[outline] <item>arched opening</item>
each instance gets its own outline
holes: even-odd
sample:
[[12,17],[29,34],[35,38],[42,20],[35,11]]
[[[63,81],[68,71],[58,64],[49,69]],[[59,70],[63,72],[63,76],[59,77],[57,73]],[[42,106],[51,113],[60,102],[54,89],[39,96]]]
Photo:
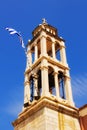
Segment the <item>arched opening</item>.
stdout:
[[37,90],[38,98],[42,97],[41,96],[42,91],[41,80],[41,71],[40,69],[37,73],[38,77],[38,92]]
[[30,81],[30,101],[32,102],[34,99],[34,79],[32,75],[31,74]]
[[42,90],[41,83],[41,70],[39,70],[36,75],[36,73],[35,73],[30,76],[30,101],[32,102],[34,99],[37,100],[41,97]]
[[63,73],[64,72],[59,71],[58,77],[59,85],[59,89],[60,97],[64,99],[66,99],[65,94],[65,77]]
[[48,72],[49,84],[49,90],[50,94],[55,95],[56,95],[55,85],[54,80],[54,71],[52,67],[49,67]]
[[33,46],[31,50],[32,58],[32,65],[34,63],[35,59],[35,48]]
[[47,51],[48,56],[51,56],[52,58],[52,41],[48,36],[46,39]]
[[56,42],[55,45],[56,57],[56,59],[60,61],[61,60],[60,55],[60,46],[58,42]]

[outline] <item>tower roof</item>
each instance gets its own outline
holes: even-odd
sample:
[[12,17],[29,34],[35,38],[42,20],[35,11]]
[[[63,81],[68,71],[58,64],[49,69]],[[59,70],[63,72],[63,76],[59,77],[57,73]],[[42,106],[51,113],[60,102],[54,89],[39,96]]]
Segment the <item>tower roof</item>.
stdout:
[[42,21],[42,23],[40,24],[33,30],[32,35],[34,36],[39,32],[42,30],[43,30],[50,33],[55,36],[57,36],[57,29],[54,27],[48,24],[45,18],[43,18]]
[[56,38],[57,39],[61,41],[66,41],[58,36],[58,32],[56,28],[47,23],[46,19],[44,17],[42,20],[42,23],[37,26],[32,32],[33,39],[30,41],[29,42],[30,45],[34,40],[35,39],[40,35],[41,31],[43,31],[47,34],[51,36]]

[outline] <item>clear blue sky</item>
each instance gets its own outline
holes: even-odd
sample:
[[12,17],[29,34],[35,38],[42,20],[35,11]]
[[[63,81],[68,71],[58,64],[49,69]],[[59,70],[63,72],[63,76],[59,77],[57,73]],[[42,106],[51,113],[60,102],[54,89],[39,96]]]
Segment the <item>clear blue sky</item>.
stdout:
[[66,41],[66,46],[67,58],[69,66],[71,69],[70,71],[72,83],[73,95],[76,106],[79,107],[87,103],[87,0],[1,0],[0,3],[0,130],[13,130],[13,128],[11,124],[12,121],[17,118],[18,113],[21,112],[22,107],[23,103],[23,96],[24,84],[23,86],[24,78],[24,73],[26,64],[26,60],[25,55],[21,46],[20,47],[19,39],[15,36],[11,36],[5,29],[5,27],[12,27],[21,32],[22,36],[26,45],[28,40],[32,38],[31,32],[38,24],[42,23],[41,19],[46,18],[48,23],[52,25],[58,29],[59,36],[62,36]]

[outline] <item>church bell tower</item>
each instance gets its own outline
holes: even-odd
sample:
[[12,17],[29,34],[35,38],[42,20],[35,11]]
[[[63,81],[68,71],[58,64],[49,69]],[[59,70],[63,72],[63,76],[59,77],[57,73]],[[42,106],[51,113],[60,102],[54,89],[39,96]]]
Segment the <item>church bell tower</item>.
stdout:
[[67,63],[66,53],[65,48],[65,43],[64,39],[58,36],[58,32],[56,28],[48,24],[45,19],[43,19],[42,24],[38,25],[33,31],[32,33],[33,37],[32,40],[29,40],[27,46],[27,60],[25,72],[24,91],[24,104],[22,112],[19,115],[17,119],[13,122],[14,130],[80,130],[79,119],[78,110],[75,106],[73,100],[72,91],[71,87],[70,74],[69,73],[70,69]]

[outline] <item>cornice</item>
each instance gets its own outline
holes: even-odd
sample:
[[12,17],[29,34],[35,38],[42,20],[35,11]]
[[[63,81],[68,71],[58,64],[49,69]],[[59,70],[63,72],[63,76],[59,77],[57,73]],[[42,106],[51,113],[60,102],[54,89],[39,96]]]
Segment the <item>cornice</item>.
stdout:
[[33,37],[31,41],[30,40],[28,44],[27,45],[27,46],[32,44],[40,35],[41,37],[41,33],[43,30],[46,34],[47,35],[51,37],[55,38],[55,40],[57,40],[65,42],[65,40],[61,38],[57,35],[53,35],[53,34],[47,31],[46,30],[46,29],[41,28],[41,30],[34,36]]
[[45,97],[45,96],[41,98],[37,101],[32,102],[32,104],[28,107],[21,113],[19,114],[18,119],[17,119],[12,123],[14,127],[15,126],[19,124],[25,120],[30,116],[31,116],[35,113],[41,109],[46,108],[48,108],[61,113],[66,114],[75,118],[78,118],[79,114],[78,113],[78,109],[69,105],[63,103],[58,101],[56,98],[50,97]]
[[[32,70],[44,59],[45,59],[50,63],[64,69],[64,70],[68,69],[67,70],[71,69],[67,66],[69,65],[65,65],[61,62],[57,60],[55,60],[52,58],[48,56],[40,56],[40,58],[39,58],[33,63],[31,67],[32,69]],[[25,72],[25,74],[31,71],[31,69],[27,69]]]

